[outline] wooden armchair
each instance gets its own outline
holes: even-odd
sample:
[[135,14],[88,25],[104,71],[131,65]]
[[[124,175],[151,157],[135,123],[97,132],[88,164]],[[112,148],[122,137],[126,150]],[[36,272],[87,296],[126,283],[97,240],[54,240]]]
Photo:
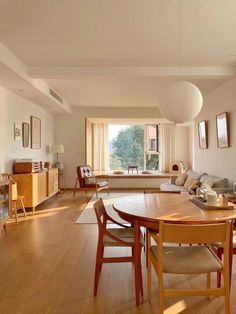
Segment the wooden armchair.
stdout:
[[85,190],[87,194],[88,189],[89,190],[95,190],[97,199],[98,197],[98,192],[102,190],[107,190],[109,195],[109,191],[108,178],[107,178],[103,176],[103,180],[99,180],[93,173],[91,167],[87,165],[80,165],[82,166],[77,166],[77,176],[75,181],[74,192],[73,196],[75,196],[78,182],[79,184],[79,189],[81,190]]

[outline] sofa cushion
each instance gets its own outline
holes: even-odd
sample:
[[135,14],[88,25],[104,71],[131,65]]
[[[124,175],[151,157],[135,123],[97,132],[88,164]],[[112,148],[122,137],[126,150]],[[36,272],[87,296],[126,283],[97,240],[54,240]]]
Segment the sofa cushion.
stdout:
[[187,173],[185,171],[184,173],[180,173],[175,181],[175,184],[178,186],[183,186],[187,177]]
[[168,182],[164,182],[166,183],[162,183],[160,186],[160,190],[163,191],[167,191],[171,192],[175,191],[186,192],[186,188],[185,190],[184,186],[177,186],[176,184],[172,184]]
[[200,178],[204,175],[206,174],[204,173],[199,173],[195,171],[191,170],[188,170],[187,173],[187,179],[190,178],[192,178],[196,180],[200,180]]
[[229,184],[228,179],[226,178],[218,178],[215,180],[214,181],[213,187],[216,188],[227,188]]
[[201,187],[208,186],[218,188],[227,188],[229,184],[228,180],[227,178],[223,178],[206,175],[203,175],[200,180],[201,184]]

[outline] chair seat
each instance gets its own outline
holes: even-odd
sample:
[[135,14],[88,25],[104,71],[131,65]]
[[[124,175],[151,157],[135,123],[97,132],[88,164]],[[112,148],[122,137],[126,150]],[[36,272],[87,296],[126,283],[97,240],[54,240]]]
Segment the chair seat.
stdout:
[[[132,228],[107,228],[107,231],[116,237],[123,241],[127,242],[132,245],[134,242],[134,229]],[[103,245],[106,246],[122,246],[120,247],[126,246],[121,243],[118,242],[109,237],[110,236],[105,235],[103,238]],[[142,233],[140,232],[141,241],[142,245],[144,245],[144,241]]]
[[[233,248],[236,248],[236,233],[234,230],[233,235]],[[213,244],[215,247],[219,248],[223,248],[223,247],[222,243],[218,242],[217,242]]]
[[[216,259],[212,252],[204,245],[197,246],[180,247],[166,246],[163,247],[164,253],[163,258],[164,262],[164,266],[163,273],[182,274],[199,274],[211,272],[216,272],[222,270],[222,266],[220,262]],[[151,249],[157,259],[157,246],[152,246]]]
[[[106,181],[99,181],[97,184],[98,188],[104,187],[108,187],[108,182]],[[85,187],[92,188],[96,188],[96,184],[92,183],[87,183]]]

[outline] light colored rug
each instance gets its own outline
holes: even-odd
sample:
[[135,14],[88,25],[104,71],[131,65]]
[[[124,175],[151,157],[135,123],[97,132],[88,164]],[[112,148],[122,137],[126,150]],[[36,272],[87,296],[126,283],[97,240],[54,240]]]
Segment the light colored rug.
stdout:
[[[128,197],[133,194],[131,193],[114,193],[114,192],[109,195],[106,194],[108,193],[99,193],[99,197],[101,197],[102,198],[107,212],[109,216],[110,216],[117,221],[121,223],[127,223],[119,217],[112,207],[112,205],[118,197],[119,198],[123,197],[122,198]],[[93,205],[96,200],[96,196],[94,193],[92,197],[78,218],[75,222],[75,223],[84,224],[88,223],[89,224],[96,224],[97,222],[96,216],[94,210]],[[107,222],[110,223],[112,222]]]

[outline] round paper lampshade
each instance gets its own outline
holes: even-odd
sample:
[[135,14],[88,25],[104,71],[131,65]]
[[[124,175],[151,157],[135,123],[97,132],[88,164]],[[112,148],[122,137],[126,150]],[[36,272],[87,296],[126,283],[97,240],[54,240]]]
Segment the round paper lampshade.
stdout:
[[170,85],[165,96],[165,101],[160,104],[160,110],[165,118],[172,122],[178,123],[182,123],[193,120],[197,116],[200,111],[202,107],[203,102],[203,98],[201,93],[197,86],[189,82],[185,81],[179,81],[171,85]]

